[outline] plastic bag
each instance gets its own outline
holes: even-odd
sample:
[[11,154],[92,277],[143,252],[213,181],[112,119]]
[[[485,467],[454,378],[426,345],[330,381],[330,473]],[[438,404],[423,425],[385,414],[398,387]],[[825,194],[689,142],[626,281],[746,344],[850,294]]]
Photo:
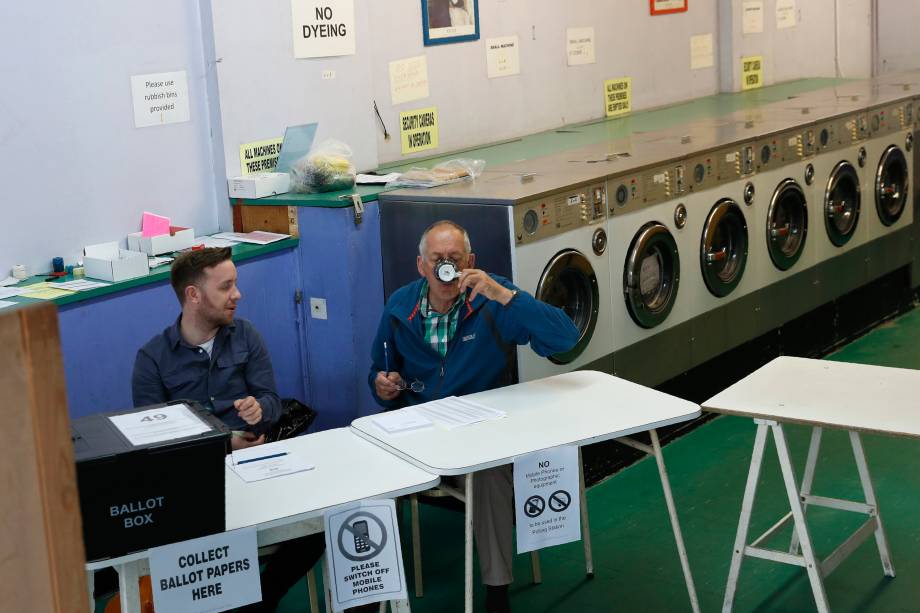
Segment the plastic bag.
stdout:
[[486,164],[484,160],[478,159],[461,158],[451,160],[437,165],[430,169],[415,168],[405,173],[390,186],[420,187],[431,187],[442,185],[480,176],[484,169]]
[[345,143],[332,139],[327,139],[312,148],[309,153],[293,163],[290,170],[291,180],[291,191],[299,193],[307,193],[335,191],[349,189],[353,187],[355,183],[356,171],[352,161],[353,154],[351,148]]

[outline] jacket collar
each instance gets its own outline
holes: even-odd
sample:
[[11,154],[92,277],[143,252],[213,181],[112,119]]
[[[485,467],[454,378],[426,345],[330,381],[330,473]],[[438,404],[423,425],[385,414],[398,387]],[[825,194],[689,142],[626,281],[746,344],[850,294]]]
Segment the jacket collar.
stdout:
[[[180,314],[172,325],[165,330],[165,335],[171,349],[175,350],[180,344],[188,345],[182,338],[180,328],[182,314],[180,311]],[[228,333],[227,331],[235,329],[236,324],[235,320],[229,324],[219,328],[216,336],[221,336]]]
[[[407,289],[399,301],[393,306],[393,312],[400,321],[407,322],[411,322],[419,317],[420,307],[420,296],[421,286],[425,279],[420,278],[407,286],[403,286]],[[488,300],[485,296],[479,295],[471,302],[467,296],[464,304],[461,308],[461,321],[469,317],[486,303]]]

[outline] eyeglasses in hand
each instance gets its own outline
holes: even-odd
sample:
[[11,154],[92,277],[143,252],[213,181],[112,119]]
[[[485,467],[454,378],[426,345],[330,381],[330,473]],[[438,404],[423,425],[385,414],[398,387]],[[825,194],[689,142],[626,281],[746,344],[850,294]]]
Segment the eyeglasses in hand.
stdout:
[[411,384],[408,384],[403,380],[401,378],[399,383],[397,383],[397,388],[401,391],[408,390],[415,393],[422,393],[425,389],[425,383],[417,379],[413,380]]

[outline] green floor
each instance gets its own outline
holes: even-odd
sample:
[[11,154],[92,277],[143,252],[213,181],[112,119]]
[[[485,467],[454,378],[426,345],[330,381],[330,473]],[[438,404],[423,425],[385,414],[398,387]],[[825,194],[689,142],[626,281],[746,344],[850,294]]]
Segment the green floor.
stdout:
[[[528,555],[516,556],[512,606],[516,612],[572,612],[615,611],[676,612],[690,610],[654,461],[643,460],[588,491],[596,578],[585,580],[581,542],[542,551],[543,584],[531,585]],[[665,457],[703,613],[720,609],[755,430],[750,419],[721,416],[665,447]],[[835,612],[893,611],[920,611],[920,517],[920,475],[915,467],[920,451],[920,441],[866,435],[863,439],[891,546],[897,579],[884,578],[873,539],[868,540],[824,582],[831,606]],[[462,611],[463,563],[462,514],[424,504],[422,511],[423,556],[426,585],[424,599],[411,598],[415,613]],[[735,610],[741,612],[795,612],[815,610],[806,574],[800,569],[749,558],[743,566]],[[920,308],[877,328],[827,359],[912,368],[920,368],[920,312]],[[859,499],[861,492],[846,434],[828,431],[823,439],[814,490],[816,494]],[[771,445],[766,455],[751,530],[757,535],[789,510],[778,472],[775,450]],[[841,511],[810,509],[810,525],[819,555],[827,555],[859,522],[859,516]],[[789,436],[800,476],[808,441],[808,429],[790,426]],[[280,611],[287,613],[306,611],[306,590],[304,581],[284,599]],[[481,611],[482,593],[477,584],[476,607]],[[406,550],[406,569],[411,578],[411,559]],[[788,539],[788,531],[776,539]]]

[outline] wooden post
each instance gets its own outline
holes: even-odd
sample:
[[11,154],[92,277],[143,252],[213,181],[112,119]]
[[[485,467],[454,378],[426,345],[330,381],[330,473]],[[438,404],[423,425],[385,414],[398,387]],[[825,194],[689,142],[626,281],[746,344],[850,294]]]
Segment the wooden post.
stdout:
[[5,434],[0,450],[0,484],[3,490],[0,500],[0,601],[4,610],[61,612],[84,611],[89,609],[81,519],[56,311],[52,303],[0,312],[0,419]]

